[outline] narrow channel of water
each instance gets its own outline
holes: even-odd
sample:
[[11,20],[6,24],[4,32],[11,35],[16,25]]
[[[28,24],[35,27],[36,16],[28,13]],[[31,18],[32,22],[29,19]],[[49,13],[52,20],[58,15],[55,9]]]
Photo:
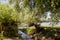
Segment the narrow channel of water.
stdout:
[[21,34],[21,36],[23,39],[24,40],[34,40],[32,38],[20,30],[18,30],[18,34]]

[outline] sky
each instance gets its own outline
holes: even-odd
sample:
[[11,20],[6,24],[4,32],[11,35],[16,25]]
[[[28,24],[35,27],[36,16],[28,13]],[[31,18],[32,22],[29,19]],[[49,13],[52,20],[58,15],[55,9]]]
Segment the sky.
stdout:
[[51,15],[50,17],[51,13],[49,10],[47,13],[47,19],[51,18]]
[[8,0],[0,0],[1,5],[2,4],[4,4],[8,3]]

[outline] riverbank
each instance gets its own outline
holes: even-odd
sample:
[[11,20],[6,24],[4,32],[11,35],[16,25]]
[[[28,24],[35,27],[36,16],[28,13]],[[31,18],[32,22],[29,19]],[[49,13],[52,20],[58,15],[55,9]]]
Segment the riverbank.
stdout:
[[12,38],[8,38],[4,37],[5,38],[1,39],[0,40],[23,40],[18,38],[19,37]]

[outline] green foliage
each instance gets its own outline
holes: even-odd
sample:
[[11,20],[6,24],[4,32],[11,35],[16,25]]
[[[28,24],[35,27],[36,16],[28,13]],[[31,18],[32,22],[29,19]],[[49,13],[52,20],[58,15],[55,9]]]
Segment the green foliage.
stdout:
[[32,34],[36,31],[35,30],[34,26],[31,27],[22,29],[23,32],[27,34]]
[[[0,5],[0,21],[2,24],[2,30],[4,31],[3,35],[4,33],[4,36],[9,37],[13,37],[18,35],[18,32],[17,21],[18,23],[17,18],[17,13],[14,12],[13,9],[9,8],[10,7],[5,7],[2,5]],[[14,33],[15,33],[15,34],[14,35]]]
[[[20,17],[23,17],[19,19],[22,20],[19,22],[27,22],[28,23],[32,21],[33,22],[37,21],[38,22],[39,22],[41,17],[44,16],[44,12],[51,11],[52,15],[51,13],[51,19],[53,20],[50,20],[55,22],[59,21],[60,17],[59,13],[60,13],[59,9],[60,11],[60,1],[58,0],[21,0],[23,1],[17,0],[10,0],[10,4],[11,2],[14,3],[15,1],[14,9],[15,7],[15,12],[16,10],[19,14],[20,12]],[[33,1],[34,3],[34,7],[32,7],[33,5],[29,2]],[[21,2],[22,2],[22,6],[18,4]],[[39,16],[39,18],[36,18],[36,16]],[[30,16],[31,14],[31,18]],[[29,3],[30,3],[30,4],[29,5]],[[20,9],[20,7],[21,7],[21,8]],[[58,10],[58,11],[57,12],[57,10]],[[36,11],[37,11],[37,12],[36,13]],[[22,13],[22,14],[21,15],[21,13]],[[26,15],[25,16],[25,14],[26,14]],[[31,21],[31,19],[32,19],[32,20]]]
[[[15,34],[14,33],[16,33],[17,32],[17,27],[16,26],[17,26],[17,23],[19,21],[20,23],[28,23],[29,24],[33,22],[33,23],[42,22],[40,21],[40,18],[43,17],[45,12],[47,12],[47,11],[51,11],[51,21],[53,21],[53,22],[58,22],[60,20],[60,14],[59,14],[60,13],[60,0],[33,0],[34,1],[34,7],[32,7],[32,4],[30,6],[29,3],[30,3],[30,0],[22,0],[22,8],[21,5],[19,5],[20,4],[20,0],[10,0],[10,2],[12,4],[14,3],[14,6],[11,9],[10,7],[5,7],[6,6],[0,5],[0,22],[2,22],[3,28],[4,29],[4,33],[6,36],[8,35],[8,36],[11,36],[12,35],[13,36],[13,33],[15,37]],[[25,30],[25,32],[28,32],[33,29],[32,28],[30,29],[29,27],[28,29],[24,29]],[[48,28],[48,30],[51,30]],[[43,33],[44,33],[44,30],[43,30]],[[48,32],[50,34],[51,32]],[[12,32],[10,33],[10,31]],[[47,33],[47,31],[46,32]],[[21,8],[20,8],[21,7]],[[37,17],[38,16],[38,17]],[[46,29],[46,28],[45,28]],[[12,31],[13,30],[13,31]],[[8,34],[9,34],[9,35]],[[47,35],[48,35],[48,34]]]
[[0,40],[3,39],[3,30],[0,34]]
[[47,28],[41,31],[43,35],[47,37],[47,38],[50,37],[52,38],[59,37],[60,33],[59,35],[59,28],[48,28],[47,26]]
[[0,21],[7,21],[12,20],[16,21],[17,19],[17,14],[13,12],[13,9],[8,8],[10,7],[7,8],[2,6],[2,8],[0,5]]

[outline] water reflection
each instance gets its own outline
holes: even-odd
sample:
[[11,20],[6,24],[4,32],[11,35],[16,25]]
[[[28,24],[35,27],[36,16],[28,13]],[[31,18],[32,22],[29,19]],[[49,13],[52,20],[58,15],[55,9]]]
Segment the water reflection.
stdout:
[[34,40],[32,38],[20,30],[18,30],[18,34],[21,34],[21,36],[23,39],[24,40]]

